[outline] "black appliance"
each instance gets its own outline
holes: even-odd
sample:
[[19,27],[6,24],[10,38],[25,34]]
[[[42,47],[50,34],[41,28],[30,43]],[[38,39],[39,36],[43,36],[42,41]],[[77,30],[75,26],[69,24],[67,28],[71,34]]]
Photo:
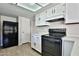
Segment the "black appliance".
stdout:
[[66,29],[49,29],[49,34],[45,35],[42,35],[42,55],[45,56],[62,56],[62,42],[61,38],[66,35]]
[[4,48],[13,46],[18,45],[18,23],[16,22],[4,21],[3,22],[3,41],[2,39],[3,46],[2,47]]

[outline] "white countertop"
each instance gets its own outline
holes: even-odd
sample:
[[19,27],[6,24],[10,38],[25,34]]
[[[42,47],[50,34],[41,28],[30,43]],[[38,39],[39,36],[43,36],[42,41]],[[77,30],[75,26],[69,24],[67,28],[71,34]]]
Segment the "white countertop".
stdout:
[[74,44],[72,49],[71,56],[79,56],[79,37],[63,37],[62,41],[63,40],[72,41],[74,41]]

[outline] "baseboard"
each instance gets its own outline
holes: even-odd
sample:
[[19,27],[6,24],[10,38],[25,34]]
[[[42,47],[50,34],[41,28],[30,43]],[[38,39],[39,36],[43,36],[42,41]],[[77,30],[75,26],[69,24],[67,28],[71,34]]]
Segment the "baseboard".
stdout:
[[39,52],[33,48],[32,48],[34,51],[38,53],[42,56],[42,53]]
[[28,43],[18,44],[18,46],[30,43],[31,45],[31,42],[26,42]]

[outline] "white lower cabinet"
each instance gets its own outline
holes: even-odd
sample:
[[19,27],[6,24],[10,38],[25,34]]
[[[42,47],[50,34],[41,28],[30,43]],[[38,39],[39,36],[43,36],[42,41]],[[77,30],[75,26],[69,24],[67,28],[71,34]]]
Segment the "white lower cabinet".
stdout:
[[62,43],[62,56],[71,56],[72,50],[74,43],[74,41],[67,40],[71,38],[63,38]]
[[37,51],[41,53],[41,35],[37,34],[36,35],[32,35],[31,42],[31,47]]

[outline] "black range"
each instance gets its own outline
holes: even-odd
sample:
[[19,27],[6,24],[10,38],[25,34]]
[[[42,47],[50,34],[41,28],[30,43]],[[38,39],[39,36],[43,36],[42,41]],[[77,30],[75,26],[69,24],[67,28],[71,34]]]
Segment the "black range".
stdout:
[[62,56],[62,42],[61,38],[66,35],[66,29],[49,29],[49,34],[45,35],[42,35],[42,55],[45,56]]

